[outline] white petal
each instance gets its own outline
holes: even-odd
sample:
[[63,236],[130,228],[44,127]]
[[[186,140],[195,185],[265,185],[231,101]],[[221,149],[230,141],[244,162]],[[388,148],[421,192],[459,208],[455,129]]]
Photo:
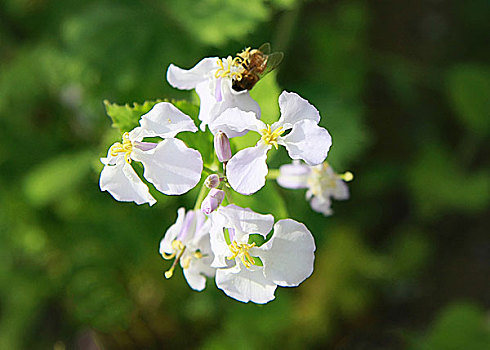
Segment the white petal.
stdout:
[[145,137],[149,137],[158,136],[164,138],[174,137],[178,132],[188,131],[195,132],[198,130],[191,118],[169,102],[162,102],[156,104],[150,111],[141,117],[140,123]]
[[196,85],[196,92],[200,99],[200,109],[198,117],[202,122],[200,126],[201,131],[205,131],[206,125],[208,125],[211,120],[211,112],[217,102],[214,96],[211,91],[210,81],[206,80]]
[[258,132],[262,129],[266,129],[266,125],[256,117],[256,114],[252,112],[246,112],[240,109],[235,107],[236,108],[230,108],[226,110],[215,119],[210,127],[213,134],[220,130],[226,133],[229,138],[228,131],[232,131],[233,135],[237,133],[242,133],[245,131],[252,130]]
[[183,273],[186,280],[189,285],[193,290],[200,291],[204,290],[206,285],[206,277],[201,274],[200,275],[199,269],[194,269],[194,262],[191,262],[191,264],[187,269],[183,269]]
[[136,149],[133,150],[132,155],[133,159],[143,162],[144,168],[144,177],[153,184],[161,192],[168,195],[180,195],[190,190],[199,182],[203,166],[202,158],[199,152],[186,146],[181,140],[171,138],[160,142],[156,148],[146,152]]
[[273,124],[272,128],[275,129],[276,126],[283,126],[284,129],[289,129],[296,123],[302,120],[309,120],[314,121],[317,125],[320,120],[320,115],[317,109],[306,100],[295,93],[283,91],[279,98],[279,103],[281,114],[279,121]]
[[150,206],[156,203],[156,199],[151,196],[147,185],[143,183],[134,170],[131,165],[124,161],[123,157],[120,157],[120,160],[114,165],[106,165],[102,170],[99,183],[101,191],[108,191],[116,200],[121,201],[129,202],[133,201],[137,204],[149,203]]
[[226,169],[226,173],[229,183],[234,190],[240,193],[247,195],[257,192],[260,189],[265,185],[266,177],[268,171],[267,162],[266,164],[268,150],[273,146],[269,145],[265,145],[259,144],[254,147],[246,148],[240,151],[233,156],[228,163]]
[[[195,240],[199,240],[204,236],[210,233],[211,223],[212,222],[206,218],[208,217],[199,210],[195,210],[196,218],[196,231],[194,237]],[[209,236],[208,239],[209,241]]]
[[274,223],[274,217],[269,214],[258,214],[248,208],[242,208],[233,204],[217,209],[219,213],[226,218],[225,226],[235,228],[236,240],[247,243],[249,237],[243,234],[261,234],[264,238],[270,232]]
[[180,232],[182,228],[186,214],[184,208],[179,208],[177,212],[178,216],[175,223],[167,229],[164,237],[161,241],[159,250],[160,254],[165,253],[170,254],[174,251],[171,245],[176,238]]
[[210,231],[210,238],[211,248],[214,255],[214,259],[211,265],[213,267],[219,267],[221,268],[231,266],[232,262],[226,258],[232,255],[228,246],[226,242],[223,229],[226,227],[230,228],[227,224],[227,219],[219,210],[214,212],[210,216],[211,223],[212,223]]
[[301,163],[298,161],[293,161],[293,163],[291,164],[282,165],[279,169],[279,175],[277,179],[277,183],[281,186],[285,188],[295,189],[306,188],[308,187],[308,175],[310,174],[311,170],[309,166]]
[[105,165],[115,165],[115,164],[124,160],[122,154],[117,154],[119,155],[113,156],[111,153],[111,149],[114,144],[108,149],[107,156],[103,158],[100,158],[101,163],[102,163]]
[[310,165],[316,165],[322,163],[326,158],[332,143],[331,137],[327,130],[317,125],[314,121],[308,120],[303,120],[295,124],[289,134],[282,138],[280,143],[284,145],[292,159],[301,159]]
[[212,74],[218,67],[217,60],[218,62],[218,57],[209,57],[202,60],[195,66],[188,70],[182,69],[172,64],[169,67],[167,73],[167,79],[170,85],[176,88],[181,89],[187,90],[194,89],[198,83],[209,78],[207,77]]
[[274,226],[274,233],[271,239],[259,248],[254,248],[250,252],[252,255],[257,254],[261,259],[264,265],[264,274],[266,278],[281,286],[289,287],[298,285],[312,274],[314,267],[314,257],[315,245],[313,237],[308,229],[303,224],[290,219],[285,219],[277,222]]
[[320,213],[324,214],[325,216],[329,216],[333,214],[333,212],[331,208],[331,201],[329,197],[327,196],[315,196],[310,200],[310,204],[313,210]]
[[275,298],[274,293],[277,285],[267,280],[264,276],[261,268],[253,267],[250,269],[241,269],[237,266],[227,269],[218,269],[216,273],[216,281],[217,287],[224,291],[228,296],[245,303],[251,301],[255,303],[264,304],[274,299]]
[[[191,258],[188,268],[184,269],[183,270],[184,275],[190,287],[197,291],[201,291],[205,288],[206,280],[206,276],[210,277],[214,277],[215,273],[215,269],[210,266],[210,265],[213,260],[213,256],[210,247],[210,239],[209,234],[207,236],[203,236],[196,242],[188,247],[188,250],[192,248],[190,252],[186,251],[181,260],[181,266],[187,257],[190,256]],[[203,258],[197,258],[192,255],[198,248],[203,255]]]
[[[245,112],[253,112],[255,119],[260,119],[261,111],[257,102],[250,96],[248,91],[235,92],[232,88],[232,79],[221,79],[221,100],[213,106],[210,115],[209,125],[210,129],[213,134],[219,130],[219,126],[215,126],[215,120],[225,111],[230,108],[237,108]],[[229,138],[245,135],[247,131],[237,132],[231,129],[226,128],[226,125],[221,124],[221,130],[226,133]]]
[[342,180],[337,178],[336,182],[336,186],[332,193],[332,197],[336,199],[337,200],[347,200],[349,197],[349,190],[347,184]]
[[260,119],[261,115],[260,107],[256,101],[251,97],[248,91],[242,91],[238,92],[232,89],[232,79],[223,79],[221,83],[221,91],[222,103],[214,111],[217,116],[226,110],[226,109],[236,107],[243,111],[252,112]]

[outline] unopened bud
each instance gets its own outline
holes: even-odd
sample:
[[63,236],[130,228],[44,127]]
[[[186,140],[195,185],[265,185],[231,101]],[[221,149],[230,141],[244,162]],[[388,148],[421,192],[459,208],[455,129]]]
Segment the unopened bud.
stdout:
[[210,214],[219,207],[223,200],[225,195],[225,192],[221,190],[214,188],[210,190],[210,191],[206,197],[203,201],[201,205],[201,209],[203,213],[208,215]]
[[223,162],[227,162],[232,156],[232,154],[229,140],[227,136],[224,132],[220,131],[218,131],[215,135],[214,139],[214,143],[215,151],[219,161],[223,163]]
[[205,181],[204,184],[207,188],[214,188],[218,187],[220,183],[220,179],[218,175],[216,174],[212,174],[208,176]]

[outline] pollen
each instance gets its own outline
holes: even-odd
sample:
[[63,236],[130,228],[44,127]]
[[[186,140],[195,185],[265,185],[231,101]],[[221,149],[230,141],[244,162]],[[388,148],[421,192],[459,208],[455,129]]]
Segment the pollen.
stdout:
[[273,131],[271,130],[271,126],[267,124],[267,129],[262,129],[261,132],[262,136],[261,139],[264,143],[268,145],[273,145],[277,150],[278,148],[277,138],[283,134],[284,132],[283,128],[281,127],[278,128]]
[[232,252],[232,256],[226,258],[229,260],[235,259],[237,257],[240,259],[246,268],[249,268],[253,265],[255,265],[255,261],[253,257],[250,255],[249,250],[250,248],[255,247],[255,243],[250,244],[246,243],[238,243],[234,240],[229,246],[230,251]]
[[124,157],[125,161],[129,164],[131,164],[131,160],[130,155],[132,151],[133,147],[133,143],[130,141],[128,132],[125,132],[122,137],[122,143],[116,142],[110,149],[110,154],[113,156],[117,156],[121,153],[124,153]]
[[[219,67],[216,71],[215,74],[215,78],[219,78],[230,77],[235,79],[240,80],[242,79],[242,75],[241,73],[236,71],[232,71],[232,68],[239,68],[243,60],[241,57],[237,57],[233,58],[230,56],[228,56],[224,63],[222,59],[218,59],[217,63]],[[226,64],[226,69],[225,66],[225,62]]]

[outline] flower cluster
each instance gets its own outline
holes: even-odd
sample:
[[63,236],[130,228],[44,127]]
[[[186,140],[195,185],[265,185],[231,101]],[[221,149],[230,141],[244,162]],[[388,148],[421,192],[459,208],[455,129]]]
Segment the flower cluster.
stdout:
[[[104,165],[100,178],[101,191],[107,191],[117,200],[153,205],[156,201],[149,189],[133,168],[132,161],[140,162],[143,166],[143,177],[159,191],[167,195],[181,195],[200,183],[203,172],[208,175],[204,181],[194,209],[178,208],[176,222],[168,229],[160,243],[160,253],[164,259],[173,261],[165,276],[170,279],[179,263],[190,287],[199,292],[205,288],[207,278],[214,278],[217,286],[228,296],[243,302],[266,303],[274,299],[277,286],[296,287],[313,273],[316,247],[313,236],[305,225],[292,219],[275,220],[271,214],[259,214],[248,208],[242,208],[232,202],[231,190],[250,196],[265,185],[266,179],[275,178],[280,186],[293,189],[307,188],[306,197],[314,210],[331,216],[331,198],[347,200],[349,193],[345,182],[352,179],[352,173],[336,174],[325,161],[332,143],[330,133],[319,125],[320,113],[313,105],[296,93],[283,91],[279,97],[280,118],[270,125],[260,120],[260,107],[248,92],[262,76],[276,66],[282,58],[282,54],[270,54],[262,47],[258,49],[247,49],[233,57],[222,59],[215,57],[205,58],[188,71],[171,64],[167,72],[167,82],[179,89],[195,89],[200,98],[199,118],[201,131],[206,133],[206,127],[214,136],[215,159],[213,164],[204,164],[199,150],[192,149],[176,137],[181,132],[196,133],[198,129],[191,118],[169,102],[160,102],[140,118],[138,127],[122,135],[122,141],[112,145],[101,161]],[[270,150],[283,145],[293,162],[270,172],[267,164],[267,155]],[[255,146],[242,149],[233,154],[229,139],[243,136],[249,132],[256,132],[260,137]]]

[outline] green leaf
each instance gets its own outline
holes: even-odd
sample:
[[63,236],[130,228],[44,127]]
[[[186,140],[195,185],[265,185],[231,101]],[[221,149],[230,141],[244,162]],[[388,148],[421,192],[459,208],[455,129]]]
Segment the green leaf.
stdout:
[[146,113],[157,103],[163,100],[146,101],[142,104],[133,103],[132,107],[129,104],[121,105],[104,100],[104,104],[108,115],[112,120],[113,123],[112,126],[119,129],[121,133],[128,132],[139,125],[139,120],[142,115]]
[[490,100],[488,94],[490,90],[490,68],[471,64],[465,64],[453,67],[447,72],[446,81],[446,92],[452,106],[463,124],[471,131],[481,135],[487,134],[490,130]]

